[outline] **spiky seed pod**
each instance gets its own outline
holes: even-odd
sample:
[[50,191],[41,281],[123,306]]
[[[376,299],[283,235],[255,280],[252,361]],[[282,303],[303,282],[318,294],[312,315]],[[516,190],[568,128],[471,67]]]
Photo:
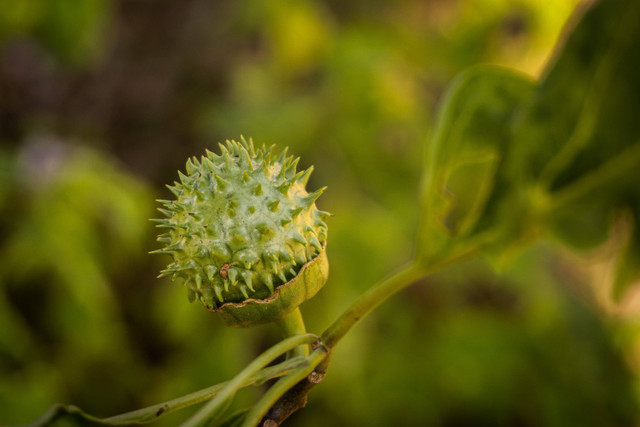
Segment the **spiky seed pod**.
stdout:
[[166,218],[153,220],[163,232],[157,239],[167,246],[152,253],[170,254],[174,261],[159,275],[181,280],[187,288],[190,301],[199,300],[209,310],[222,313],[224,320],[232,326],[244,326],[276,320],[283,317],[317,292],[325,283],[328,273],[328,264],[325,252],[327,233],[326,217],[330,214],[317,210],[315,202],[325,188],[309,194],[305,188],[312,167],[297,174],[296,167],[299,160],[287,155],[286,148],[276,159],[272,147],[255,148],[253,142],[241,138],[241,142],[229,141],[220,145],[220,156],[209,151],[199,160],[194,157],[186,162],[186,173],[178,172],[180,181],[168,187],[177,200],[158,200],[164,207],[158,209]]

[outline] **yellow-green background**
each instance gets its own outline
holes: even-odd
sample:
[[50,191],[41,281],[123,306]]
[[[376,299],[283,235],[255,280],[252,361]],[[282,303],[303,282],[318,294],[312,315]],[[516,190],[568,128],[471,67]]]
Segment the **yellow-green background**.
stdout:
[[[370,1],[254,0],[236,1],[0,0],[0,425],[30,422],[55,402],[74,403],[94,415],[107,416],[171,398],[227,379],[279,338],[271,326],[234,331],[196,304],[190,305],[182,288],[156,276],[167,260],[146,253],[160,246],[154,242],[154,199],[170,197],[163,184],[173,181],[188,156],[199,155],[219,141],[244,135],[261,144],[277,144],[302,157],[301,166],[316,165],[308,187],[330,186],[317,205],[335,214],[329,225],[330,280],[317,297],[301,307],[310,331],[319,333],[362,291],[411,257],[417,219],[417,195],[424,143],[438,101],[453,75],[476,63],[501,63],[538,77],[577,1],[493,0]],[[551,242],[541,242],[505,264],[499,273],[482,261],[469,262],[401,292],[355,328],[337,348],[326,381],[312,391],[308,406],[289,420],[289,425],[320,426],[633,425],[636,421],[640,344],[633,299],[611,304],[606,286],[611,276],[605,250],[579,256],[562,251]],[[251,389],[238,396],[236,407],[247,406],[263,390]],[[187,409],[157,424],[173,426],[190,413]]]

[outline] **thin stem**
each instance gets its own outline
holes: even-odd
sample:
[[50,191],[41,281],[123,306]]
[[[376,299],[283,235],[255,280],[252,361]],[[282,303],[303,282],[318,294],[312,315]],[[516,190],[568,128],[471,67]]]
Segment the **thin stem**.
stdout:
[[[102,419],[100,421],[118,425],[144,424],[153,422],[165,415],[212,398],[220,392],[228,383],[227,381],[165,402],[114,416]],[[267,380],[285,375],[294,370],[305,359],[297,357],[285,361],[279,364],[265,368],[260,371],[243,383],[242,387],[260,384]]]
[[[292,336],[306,334],[306,328],[299,308],[296,308],[295,310],[279,321],[275,322],[281,332],[283,339],[285,339]],[[287,359],[289,359],[297,356],[301,356],[305,357],[309,355],[308,346],[302,345],[295,348],[287,353]]]
[[181,425],[184,427],[193,427],[200,426],[219,410],[242,386],[242,384],[273,360],[279,356],[298,346],[315,342],[319,338],[312,334],[306,334],[288,338],[280,342],[267,350],[255,359],[229,382],[226,385],[218,394],[199,411]]
[[321,342],[329,349],[334,348],[337,343],[359,320],[392,295],[398,291],[414,282],[425,274],[425,269],[419,266],[412,264],[403,268],[391,276],[372,287],[363,294],[330,326],[325,330],[321,337]]
[[298,383],[307,377],[327,356],[327,349],[320,347],[312,352],[310,356],[306,359],[305,363],[297,368],[289,374],[276,382],[251,409],[243,422],[242,427],[253,427],[257,425],[267,413],[272,406],[289,390]]
[[[427,266],[416,264],[406,266],[393,275],[374,286],[362,295],[323,333],[321,340],[323,345],[309,356],[297,356],[275,366],[259,370],[278,356],[297,347],[302,347],[307,355],[307,345],[317,340],[316,336],[309,334],[292,337],[297,341],[285,340],[268,350],[256,359],[231,381],[216,385],[167,402],[108,418],[102,421],[121,424],[130,423],[142,424],[154,421],[161,416],[214,397],[216,402],[212,401],[182,426],[195,426],[206,419],[224,404],[239,388],[259,383],[268,379],[286,375],[287,381],[280,381],[273,386],[278,386],[269,396],[279,395],[273,401],[269,400],[260,405],[272,405],[294,384],[293,379],[305,377],[300,372],[308,374],[323,360],[328,361],[327,356],[343,336],[363,317],[395,293],[430,273],[471,255],[476,251],[470,250],[455,257]],[[304,324],[299,310],[295,310],[278,324],[284,336],[304,330]]]
[[470,257],[476,252],[477,248],[473,247],[443,260],[429,264],[422,264],[415,262],[404,267],[386,279],[375,285],[358,297],[346,311],[324,331],[321,337],[321,341],[326,348],[332,350],[341,338],[363,317],[395,293],[408,286],[425,276],[450,265]]

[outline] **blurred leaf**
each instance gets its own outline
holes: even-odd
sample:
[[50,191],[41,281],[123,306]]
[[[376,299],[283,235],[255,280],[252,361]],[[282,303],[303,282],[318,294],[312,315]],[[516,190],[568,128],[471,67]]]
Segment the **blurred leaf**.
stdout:
[[528,179],[536,180],[547,190],[556,191],[580,178],[605,162],[614,158],[640,138],[640,129],[637,122],[637,111],[640,100],[637,95],[640,91],[640,59],[637,55],[640,37],[640,6],[636,0],[621,1],[600,1],[584,14],[576,26],[577,16],[568,27],[572,30],[546,72],[516,131],[519,144],[511,165],[514,177],[523,175]]
[[[610,234],[614,214],[611,201],[605,191],[591,192],[588,197],[557,207],[547,222],[548,229],[560,240],[578,250],[589,250],[603,243]],[[600,203],[594,203],[595,199]]]
[[[565,43],[553,61],[515,131],[515,139],[520,142],[508,164],[515,190],[534,197],[524,201],[533,209],[552,210],[547,221],[563,242],[580,247],[592,247],[604,241],[610,228],[614,210],[630,207],[637,219],[640,193],[624,183],[630,178],[637,181],[640,164],[640,130],[637,113],[640,109],[640,55],[640,1],[599,1],[581,16],[575,16]],[[640,234],[635,233],[629,245],[631,253],[622,261],[618,289],[619,294],[623,282],[628,282],[640,274],[640,263],[635,262],[634,248],[640,245]],[[535,181],[535,189],[525,188]],[[539,196],[540,206],[535,206]]]
[[534,87],[534,82],[528,77],[503,68],[488,66],[479,66],[462,73],[452,84],[441,108],[435,128],[428,140],[422,191],[421,231],[419,237],[419,251],[422,259],[437,257],[465,243],[464,237],[471,236],[490,196],[494,190],[494,179],[503,157],[513,144],[509,134],[509,125],[518,109],[529,97]]

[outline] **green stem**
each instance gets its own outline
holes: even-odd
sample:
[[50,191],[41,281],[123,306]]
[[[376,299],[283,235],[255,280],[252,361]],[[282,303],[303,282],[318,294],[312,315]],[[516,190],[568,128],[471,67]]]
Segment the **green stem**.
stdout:
[[320,347],[312,352],[303,364],[286,376],[277,381],[251,409],[243,422],[242,427],[252,427],[257,426],[262,419],[272,406],[288,391],[294,386],[308,376],[327,356],[327,349]]
[[321,337],[321,341],[328,349],[332,349],[345,334],[363,317],[396,292],[411,284],[421,277],[425,275],[425,268],[413,264],[403,268],[391,276],[372,287],[363,294],[330,326],[325,330]]
[[328,350],[332,350],[342,337],[363,317],[395,293],[412,284],[417,280],[445,267],[473,256],[477,250],[475,246],[440,261],[429,264],[422,264],[415,262],[406,266],[387,278],[383,280],[358,297],[346,311],[324,331],[320,340]]
[[[296,308],[295,310],[279,321],[275,322],[281,332],[283,340],[292,336],[306,334],[306,328],[299,308]],[[295,348],[287,353],[287,359],[289,359],[297,356],[301,356],[305,357],[309,355],[308,346],[302,345]]]
[[[189,394],[161,403],[129,412],[98,420],[113,425],[120,425],[143,424],[154,422],[161,417],[184,408],[210,399],[217,395],[229,382],[223,382]],[[242,384],[242,387],[260,384],[267,380],[279,377],[289,373],[299,366],[304,359],[302,358],[293,358],[276,365],[265,368],[261,370]]]
[[226,404],[241,387],[243,383],[253,376],[274,359],[298,346],[312,343],[317,341],[318,337],[312,334],[305,334],[291,337],[280,342],[267,350],[255,359],[229,382],[226,385],[218,394],[199,411],[181,425],[184,427],[194,427],[201,426]]

